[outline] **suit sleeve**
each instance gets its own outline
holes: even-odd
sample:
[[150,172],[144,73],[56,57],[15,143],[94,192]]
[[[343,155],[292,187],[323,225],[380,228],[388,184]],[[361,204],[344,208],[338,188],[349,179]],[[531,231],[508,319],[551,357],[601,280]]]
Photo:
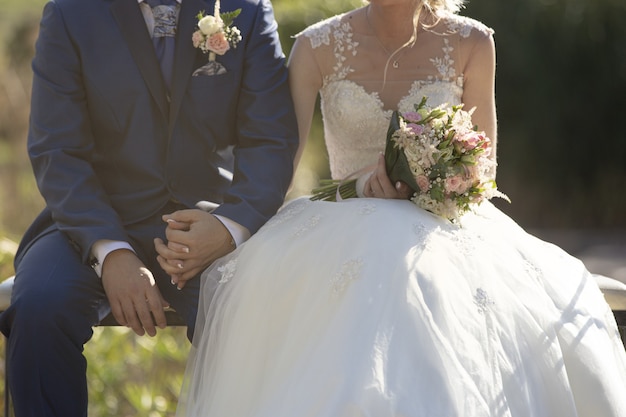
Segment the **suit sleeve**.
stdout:
[[80,61],[80,55],[67,31],[61,10],[55,2],[49,2],[44,9],[32,67],[33,71],[33,80],[30,123],[28,137],[28,151],[38,186],[58,228],[80,247],[82,257],[85,262],[89,259],[91,246],[97,239],[128,240],[117,214],[112,208],[90,162],[94,147],[94,140],[91,129],[89,112],[86,100]]
[[253,26],[248,41],[244,39],[246,52],[242,85],[239,95],[237,122],[237,144],[234,150],[235,161],[233,183],[224,198],[224,203],[214,212],[237,222],[253,233],[271,216],[276,212],[282,203],[292,180],[295,154],[298,146],[298,131],[288,81],[284,55],[281,48],[271,3],[266,0],[261,0],[258,6]]

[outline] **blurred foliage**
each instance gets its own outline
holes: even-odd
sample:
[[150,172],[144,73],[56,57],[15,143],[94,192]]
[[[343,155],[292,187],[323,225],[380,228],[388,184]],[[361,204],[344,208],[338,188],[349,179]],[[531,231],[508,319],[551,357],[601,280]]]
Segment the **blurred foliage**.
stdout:
[[470,2],[463,13],[477,18],[494,28],[498,55],[497,80],[497,97],[499,121],[499,187],[512,198],[513,204],[500,206],[523,225],[528,227],[626,229],[626,170],[626,132],[621,123],[625,107],[626,81],[626,2],[619,0],[509,0],[505,2],[489,1]]
[[126,328],[118,327],[95,328],[93,339],[85,346],[85,356],[88,362],[89,416],[117,416],[121,417],[140,416],[154,417],[174,415],[178,396],[181,388],[185,361],[189,352],[190,344],[187,339],[185,327],[172,327],[159,331],[156,337],[139,337]]
[[[462,12],[494,28],[498,54],[497,95],[499,122],[499,187],[513,199],[512,205],[494,202],[525,227],[626,229],[626,134],[621,124],[626,86],[626,5],[623,0],[473,0]],[[43,0],[0,0],[0,159],[0,238],[10,238],[0,245],[0,280],[13,273],[11,262],[16,242],[42,205],[25,152],[31,74],[29,64]],[[138,337],[124,328],[97,328],[85,351],[89,364],[90,416],[173,416],[189,346],[184,328],[171,328],[160,332],[156,338]],[[308,25],[328,16],[363,4],[361,0],[273,0],[285,53],[289,53],[295,35]],[[328,162],[323,140],[319,111],[290,197],[307,193],[321,177],[328,177]]]
[[14,274],[14,270],[12,264],[13,258],[17,250],[17,243],[7,238],[0,237],[0,281]]

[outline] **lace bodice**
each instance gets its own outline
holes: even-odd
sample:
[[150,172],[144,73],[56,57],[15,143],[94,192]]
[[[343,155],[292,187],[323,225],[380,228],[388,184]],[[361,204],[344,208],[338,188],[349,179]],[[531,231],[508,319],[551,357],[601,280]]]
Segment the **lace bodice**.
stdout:
[[325,138],[333,178],[343,178],[376,161],[377,155],[384,150],[386,133],[392,110],[409,111],[426,95],[430,105],[457,104],[462,102],[464,78],[463,70],[472,41],[472,37],[490,36],[493,31],[477,21],[456,15],[446,15],[434,26],[418,34],[418,39],[414,47],[399,53],[396,57],[400,63],[399,69],[388,67],[383,87],[384,67],[387,56],[375,37],[366,30],[361,31],[352,20],[353,12],[331,18],[307,28],[302,34],[310,40],[310,46],[323,76],[323,85],[320,92]]

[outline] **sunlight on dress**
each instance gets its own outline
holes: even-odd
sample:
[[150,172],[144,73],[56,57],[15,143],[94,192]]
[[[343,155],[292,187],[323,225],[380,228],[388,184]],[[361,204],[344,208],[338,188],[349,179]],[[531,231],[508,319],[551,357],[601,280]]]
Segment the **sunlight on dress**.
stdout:
[[[299,198],[287,204],[253,238],[204,273],[199,316],[178,415],[190,417],[546,417],[626,417],[626,357],[612,313],[595,282],[582,263],[555,246],[531,236],[488,201],[453,224],[406,201],[368,199],[322,202]],[[333,177],[341,178],[376,161],[385,144],[385,136],[392,108],[408,111],[426,95],[432,105],[461,103],[464,79],[460,66],[464,55],[478,39],[491,36],[492,31],[472,19],[449,15],[417,40],[422,52],[407,53],[382,90],[368,66],[374,52],[363,48],[367,34],[354,30],[348,14],[332,18],[308,28],[304,33],[325,77],[321,94],[326,140]]]

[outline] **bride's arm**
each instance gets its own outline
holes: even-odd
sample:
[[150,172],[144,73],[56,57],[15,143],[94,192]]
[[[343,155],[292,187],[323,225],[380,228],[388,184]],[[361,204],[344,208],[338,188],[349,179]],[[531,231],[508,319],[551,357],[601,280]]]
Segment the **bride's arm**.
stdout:
[[487,135],[492,141],[492,155],[495,161],[496,156],[497,128],[495,93],[495,78],[496,56],[494,40],[492,35],[473,30],[471,38],[467,40],[471,43],[465,62],[466,64],[463,73],[465,78],[463,96],[464,109],[469,110],[476,106],[472,121],[477,125],[479,130],[485,131]]
[[299,133],[299,147],[295,158],[294,167],[297,167],[303,152],[310,130],[318,93],[322,86],[323,78],[318,64],[315,58],[309,39],[305,36],[301,36],[296,39],[288,60],[289,78],[289,82],[297,120]]

